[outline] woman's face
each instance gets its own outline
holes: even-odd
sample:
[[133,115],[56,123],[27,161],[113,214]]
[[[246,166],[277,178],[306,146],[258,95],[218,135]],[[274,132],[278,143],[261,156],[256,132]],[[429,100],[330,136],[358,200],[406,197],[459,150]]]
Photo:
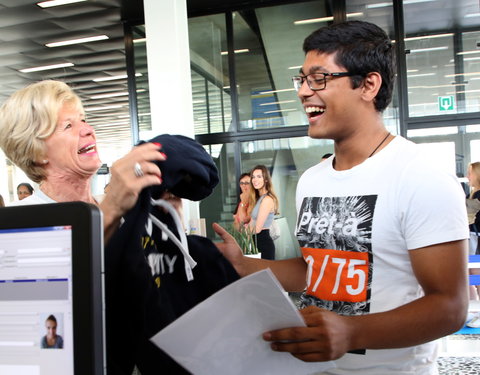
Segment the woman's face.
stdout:
[[57,324],[53,321],[51,320],[47,320],[45,324],[47,333],[47,337],[51,339],[56,337]]
[[22,200],[27,197],[31,195],[29,189],[25,186],[22,185],[18,187],[17,191],[17,195],[19,200]]
[[96,147],[96,140],[95,133],[92,127],[86,122],[84,113],[76,106],[71,103],[65,103],[58,114],[57,126],[53,134],[45,140],[46,150],[45,159],[49,160],[46,165],[47,171],[47,175],[55,175],[65,177],[89,177],[95,174],[101,164]]
[[248,193],[250,190],[250,178],[249,176],[245,176],[239,181],[241,192],[244,193]]
[[259,190],[263,188],[265,184],[263,174],[261,170],[259,169],[257,169],[253,171],[251,177],[251,182],[253,186],[256,190]]

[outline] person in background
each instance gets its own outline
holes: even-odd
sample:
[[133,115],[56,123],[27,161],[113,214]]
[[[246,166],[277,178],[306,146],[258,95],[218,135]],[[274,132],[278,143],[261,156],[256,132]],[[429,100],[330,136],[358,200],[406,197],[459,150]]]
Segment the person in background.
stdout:
[[22,200],[30,196],[34,193],[34,188],[28,183],[20,183],[17,187],[17,195],[19,200]]
[[101,164],[98,153],[95,132],[87,122],[81,100],[67,84],[58,81],[44,80],[30,85],[12,94],[0,108],[0,146],[9,159],[26,173],[31,180],[39,184],[39,188],[33,195],[14,203],[20,205],[76,201],[81,201],[99,206],[103,213],[104,235],[106,242],[117,228],[123,215],[135,204],[139,194],[144,187],[161,183],[161,171],[152,161],[165,160],[165,155],[161,153],[159,144],[146,143],[136,147],[125,156],[114,163],[112,167],[108,193],[100,204],[92,197],[91,186],[92,179]]
[[339,375],[407,374],[426,375],[437,374],[437,339],[463,328],[468,305],[467,260],[468,224],[464,194],[455,175],[442,171],[425,158],[417,145],[401,137],[390,134],[383,123],[382,113],[391,101],[395,74],[394,46],[384,31],[376,25],[362,21],[347,21],[329,25],[314,32],[304,40],[305,59],[298,75],[292,79],[309,122],[308,135],[315,139],[332,139],[334,143],[334,156],[306,170],[298,182],[296,200],[298,217],[296,232],[303,257],[275,261],[245,257],[232,237],[216,223],[214,229],[224,241],[216,245],[232,263],[241,276],[269,267],[287,291],[302,291],[302,314],[307,327],[287,327],[262,333],[274,351],[290,353],[298,359],[309,362],[335,360],[336,367],[324,373]]
[[251,218],[249,225],[255,235],[256,244],[262,259],[275,259],[275,246],[273,240],[270,235],[270,228],[273,223],[274,215],[278,213],[278,199],[275,193],[269,171],[264,165],[258,165],[251,170],[250,179],[252,187],[250,194],[250,202],[248,212]]
[[[470,188],[470,192],[467,197],[469,199],[480,200],[480,162],[475,162],[468,165],[467,176]],[[477,211],[472,222],[469,224],[470,236],[470,244],[469,255],[480,255],[480,246],[479,242],[480,230],[480,211]],[[468,315],[466,325],[472,328],[480,328],[480,312],[476,312]],[[480,286],[476,285],[470,285],[470,300],[479,300],[479,294]],[[474,275],[480,274],[480,269],[476,268],[469,268],[469,274]]]
[[245,226],[250,221],[250,217],[248,214],[249,201],[251,186],[250,177],[250,173],[242,173],[239,179],[240,192],[239,200],[233,215],[234,219],[234,227],[238,230]]
[[5,203],[4,199],[2,195],[0,195],[0,207],[5,207]]
[[45,322],[45,326],[47,331],[46,335],[42,337],[40,345],[42,349],[63,349],[64,343],[62,336],[57,334],[57,321],[54,315],[49,315]]

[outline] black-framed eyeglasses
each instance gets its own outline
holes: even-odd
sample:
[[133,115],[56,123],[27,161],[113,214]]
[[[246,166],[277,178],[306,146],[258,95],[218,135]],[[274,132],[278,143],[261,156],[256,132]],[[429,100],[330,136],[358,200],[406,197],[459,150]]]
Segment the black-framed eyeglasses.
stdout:
[[324,73],[317,72],[309,74],[304,76],[302,75],[292,77],[293,84],[296,91],[298,92],[303,84],[306,79],[309,88],[313,91],[319,91],[325,89],[328,76],[335,77],[353,76],[354,74],[348,72],[344,72]]
[[241,185],[250,185],[250,182],[244,182],[242,181],[238,183]]

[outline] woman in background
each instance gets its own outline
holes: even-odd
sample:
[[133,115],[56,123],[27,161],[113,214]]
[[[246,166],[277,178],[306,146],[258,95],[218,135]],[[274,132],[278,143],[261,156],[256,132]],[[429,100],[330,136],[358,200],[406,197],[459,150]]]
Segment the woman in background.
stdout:
[[17,187],[17,195],[19,200],[22,200],[27,197],[32,195],[34,191],[33,187],[28,183],[20,183]]
[[233,216],[234,218],[234,225],[237,230],[239,230],[243,227],[250,222],[250,217],[248,213],[249,202],[251,186],[250,177],[250,173],[242,173],[239,179],[239,183],[241,192],[238,203]]
[[258,165],[252,169],[250,176],[252,188],[250,195],[251,206],[248,211],[251,217],[250,227],[255,234],[257,247],[261,254],[261,259],[275,260],[275,246],[273,240],[270,235],[270,228],[274,219],[274,215],[278,213],[278,199],[274,191],[269,170],[263,165]]

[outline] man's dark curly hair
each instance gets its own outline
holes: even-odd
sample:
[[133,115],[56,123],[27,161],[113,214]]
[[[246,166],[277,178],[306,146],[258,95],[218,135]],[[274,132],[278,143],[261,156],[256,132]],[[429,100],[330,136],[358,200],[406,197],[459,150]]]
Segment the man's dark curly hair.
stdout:
[[368,73],[377,72],[383,77],[381,87],[375,98],[375,107],[378,112],[382,112],[391,102],[395,75],[395,66],[394,49],[391,41],[385,32],[379,27],[371,23],[362,21],[349,21],[330,25],[316,30],[305,39],[303,46],[305,54],[311,51],[315,51],[319,53],[335,54],[335,63],[355,75],[351,77],[352,85],[354,89],[359,87]]

